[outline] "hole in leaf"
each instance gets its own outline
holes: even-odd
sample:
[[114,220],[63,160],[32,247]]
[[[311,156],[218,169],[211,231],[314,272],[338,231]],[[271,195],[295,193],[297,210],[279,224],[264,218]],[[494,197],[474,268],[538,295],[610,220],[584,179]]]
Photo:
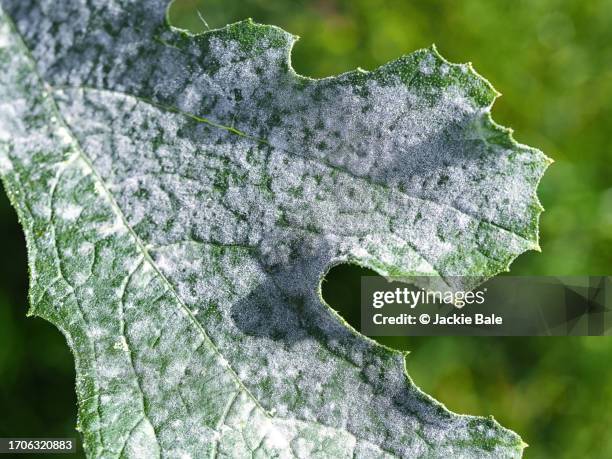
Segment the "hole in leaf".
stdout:
[[[341,264],[334,267],[328,272],[323,281],[321,287],[322,296],[325,302],[332,308],[357,331],[361,330],[360,318],[361,298],[361,276],[379,276],[375,271],[352,264]],[[384,345],[400,350],[408,350],[412,347],[408,344],[419,341],[419,337],[371,337],[376,341]],[[420,339],[427,339],[425,336]]]
[[324,301],[340,314],[354,329],[360,331],[360,293],[361,289],[360,285],[362,276],[374,276],[378,275],[374,271],[351,264],[341,264],[334,267],[328,272],[323,281],[321,287],[322,294]]

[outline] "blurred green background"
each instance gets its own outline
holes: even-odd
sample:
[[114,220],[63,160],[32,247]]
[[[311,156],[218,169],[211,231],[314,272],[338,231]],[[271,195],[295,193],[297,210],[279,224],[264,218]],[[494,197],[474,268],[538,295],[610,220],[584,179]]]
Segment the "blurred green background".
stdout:
[[[612,265],[612,0],[469,0],[459,1],[287,0],[178,0],[171,9],[172,24],[198,32],[251,16],[258,22],[275,24],[302,37],[293,51],[293,65],[298,72],[313,77],[330,76],[359,66],[368,70],[410,51],[436,43],[441,54],[453,62],[470,62],[505,95],[496,102],[493,113],[497,122],[514,128],[516,140],[541,149],[557,161],[543,179],[539,193],[546,210],[541,219],[541,252],[522,255],[512,266],[512,274],[568,275],[611,274]],[[413,352],[407,359],[409,372],[418,385],[456,412],[483,415],[493,414],[502,424],[520,433],[529,446],[526,458],[612,458],[612,364],[612,338],[500,338],[440,337],[389,339],[385,343]],[[61,334],[41,319],[25,319],[27,280],[25,245],[15,216],[2,193],[0,200],[0,236],[3,244],[0,271],[0,436],[73,436],[76,417],[73,360]],[[355,317],[359,306],[359,268],[343,266],[333,269],[323,286],[326,299],[346,317]]]

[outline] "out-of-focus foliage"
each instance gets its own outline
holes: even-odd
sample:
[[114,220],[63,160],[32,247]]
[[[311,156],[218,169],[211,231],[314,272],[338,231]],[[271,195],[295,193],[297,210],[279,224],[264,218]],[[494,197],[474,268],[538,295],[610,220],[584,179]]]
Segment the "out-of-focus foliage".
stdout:
[[[171,11],[172,23],[198,31],[206,28],[197,10],[211,29],[250,16],[257,21],[276,24],[301,37],[293,52],[293,65],[299,73],[315,77],[336,74],[358,66],[369,70],[404,53],[436,43],[442,54],[453,62],[469,61],[505,95],[494,104],[493,116],[500,124],[514,127],[517,140],[539,148],[556,160],[543,179],[539,194],[546,210],[541,219],[541,253],[523,254],[512,266],[512,274],[608,274],[612,272],[612,91],[612,0],[512,0],[414,1],[334,0],[177,0]],[[386,342],[413,352],[408,358],[409,373],[424,390],[460,413],[493,414],[504,425],[518,432],[531,446],[526,451],[526,458],[573,457],[612,458],[612,438],[607,430],[612,423],[612,338],[447,338],[398,339]],[[69,434],[74,424],[76,412],[71,355],[54,327],[37,319],[26,319],[25,248],[14,214],[1,196],[0,223],[3,250],[0,266],[0,406],[3,411],[0,436]],[[329,275],[325,287],[326,298],[347,317],[357,312],[359,271],[354,268],[338,268]]]

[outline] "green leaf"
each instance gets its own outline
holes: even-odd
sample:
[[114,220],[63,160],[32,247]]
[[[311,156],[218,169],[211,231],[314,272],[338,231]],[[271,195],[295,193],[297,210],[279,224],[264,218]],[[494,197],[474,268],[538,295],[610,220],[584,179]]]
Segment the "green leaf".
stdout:
[[370,72],[359,70],[319,81],[296,75],[289,62],[295,37],[278,28],[244,21],[196,37],[166,26],[164,1],[59,1],[2,0],[0,27],[0,174],[25,230],[29,252],[31,314],[46,318],[63,332],[75,357],[80,422],[86,452],[93,457],[215,457],[518,457],[524,446],[519,437],[490,419],[456,415],[420,391],[406,375],[403,354],[383,347],[351,330],[320,298],[320,279],[332,265],[349,261],[373,268],[382,274],[496,275],[524,250],[537,249],[537,223],[541,208],[534,191],[549,161],[541,152],[516,143],[488,114],[497,92],[468,65],[448,64],[433,48],[412,53]]

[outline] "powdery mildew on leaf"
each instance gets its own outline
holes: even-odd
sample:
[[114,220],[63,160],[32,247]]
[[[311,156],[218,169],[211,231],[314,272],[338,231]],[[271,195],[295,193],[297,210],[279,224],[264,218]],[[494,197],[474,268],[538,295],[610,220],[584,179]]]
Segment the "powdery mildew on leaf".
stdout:
[[534,191],[549,161],[540,151],[513,142],[509,131],[494,124],[488,113],[497,93],[468,66],[446,63],[433,48],[412,53],[371,72],[357,71],[317,81],[294,74],[289,59],[294,37],[280,29],[244,21],[196,37],[167,27],[164,1],[92,0],[85,1],[3,0],[0,31],[0,174],[27,234],[31,274],[31,313],[48,319],[62,330],[75,356],[80,428],[89,456],[164,457],[518,457],[524,446],[519,437],[490,419],[455,415],[417,389],[405,374],[403,354],[379,346],[355,333],[320,300],[319,281],[331,265],[352,260],[384,274],[432,274],[489,277],[504,270],[519,253],[537,248],[537,222],[541,208]]

